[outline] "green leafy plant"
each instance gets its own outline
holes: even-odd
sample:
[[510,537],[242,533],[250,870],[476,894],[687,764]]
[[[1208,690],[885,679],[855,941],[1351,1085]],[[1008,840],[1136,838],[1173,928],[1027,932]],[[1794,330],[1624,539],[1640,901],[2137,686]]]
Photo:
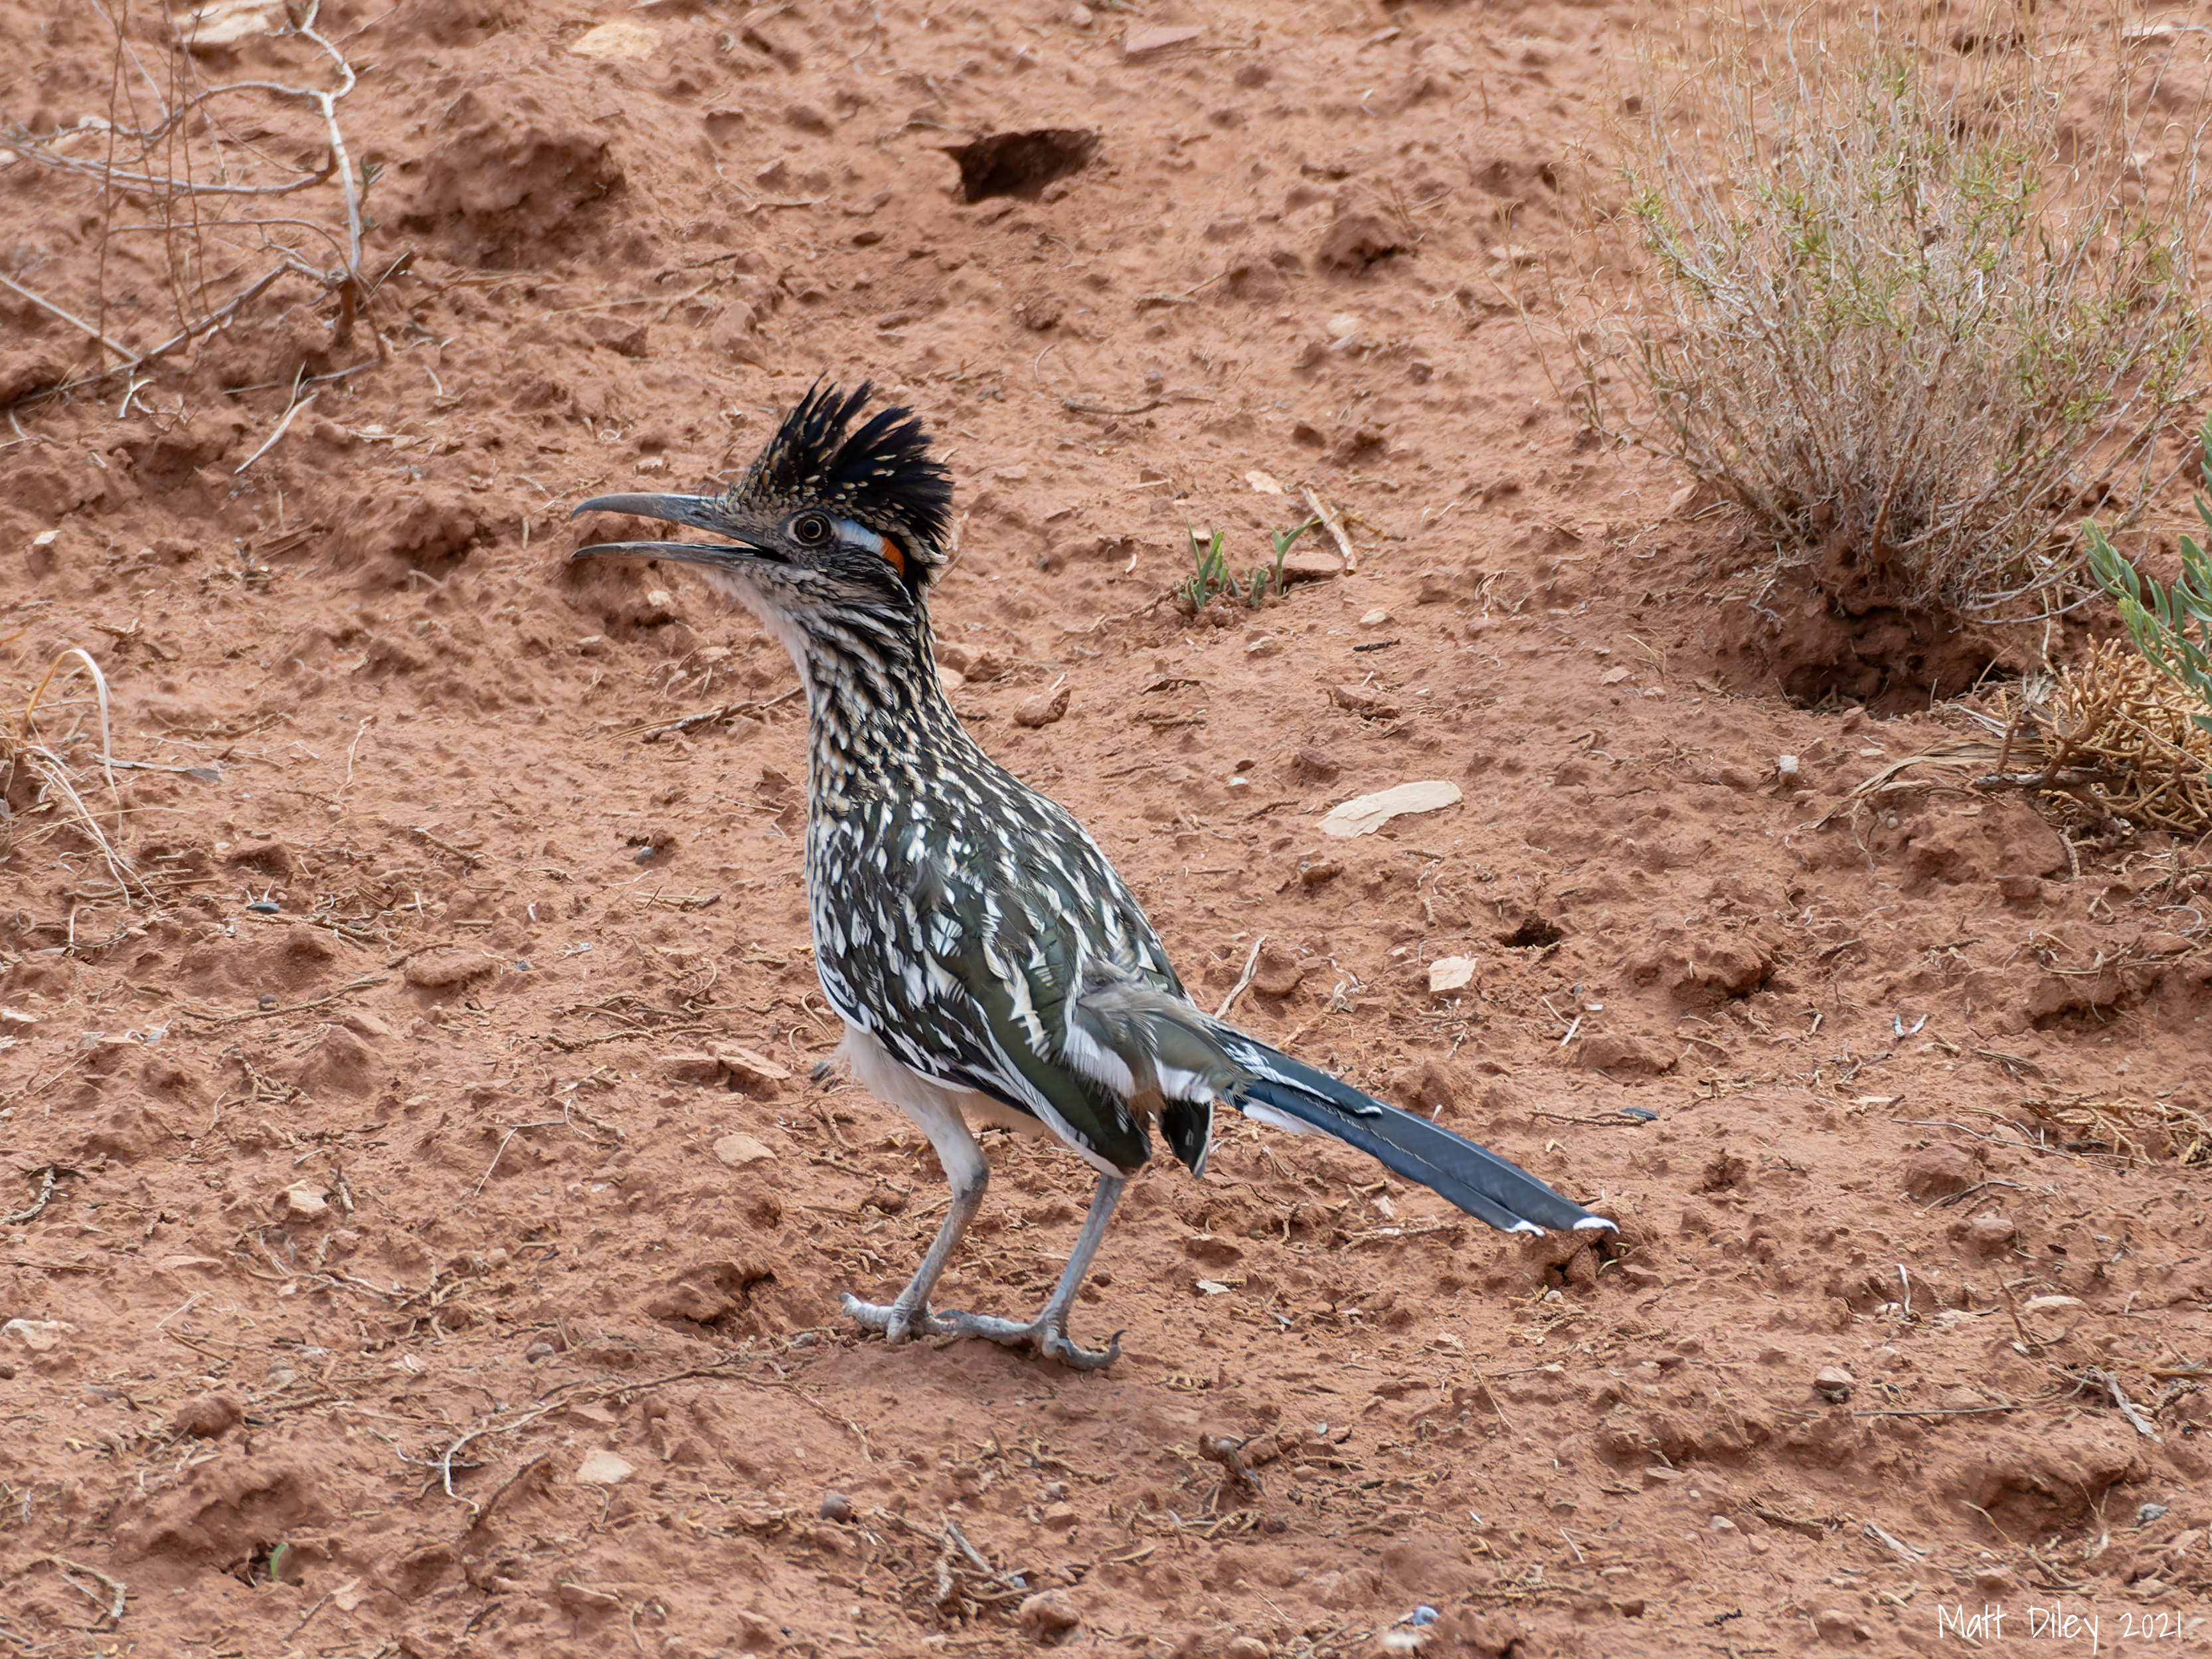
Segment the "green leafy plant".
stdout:
[[1196,529],[1187,526],[1188,548],[1194,574],[1176,590],[1179,599],[1194,616],[1199,613],[1217,594],[1238,592],[1238,585],[1229,574],[1224,552],[1225,533],[1216,529],[1209,536],[1203,538]]
[[[2191,714],[2192,724],[2212,734],[2212,558],[2203,545],[2185,532],[2180,538],[2181,570],[2171,587],[2162,587],[2118,553],[2098,524],[2090,520],[2083,527],[2090,570],[2098,585],[2114,603],[2142,657],[2202,700],[2205,712]],[[2212,490],[2212,420],[2208,420],[2200,435],[2199,469],[2207,490]],[[2200,493],[2192,498],[2198,515],[2212,538],[2212,504]]]
[[1261,566],[1241,578],[1231,574],[1225,554],[1225,533],[1218,529],[1203,537],[1196,529],[1186,526],[1194,576],[1176,589],[1177,599],[1194,616],[1218,595],[1227,594],[1243,600],[1250,608],[1258,609],[1269,594],[1279,596],[1285,592],[1282,567],[1291,546],[1306,532],[1322,521],[1316,517],[1290,529],[1270,532],[1274,551],[1273,567]]
[[1895,13],[1885,9],[1701,13],[1703,36],[1650,20],[1617,70],[1609,153],[1583,167],[1572,267],[1517,296],[1532,319],[1547,298],[1558,313],[1544,340],[1562,391],[1593,429],[1674,460],[1738,507],[1831,597],[1992,619],[2050,612],[2075,602],[2082,586],[2082,543],[2061,526],[2084,503],[2133,522],[2172,475],[2157,462],[2157,439],[2204,392],[2207,326],[2193,272],[2212,213],[2199,179],[2208,118],[2201,95],[2204,41],[2121,27],[2110,14],[2071,23],[2037,12],[1973,5]]

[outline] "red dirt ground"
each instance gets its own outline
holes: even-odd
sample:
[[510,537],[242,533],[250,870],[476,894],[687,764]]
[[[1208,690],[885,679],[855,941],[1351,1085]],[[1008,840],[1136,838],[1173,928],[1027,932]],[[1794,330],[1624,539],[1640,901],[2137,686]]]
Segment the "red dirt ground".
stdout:
[[[13,708],[71,645],[107,673],[118,758],[207,769],[100,775],[82,677],[48,690],[37,728],[144,878],[131,901],[18,757],[0,912],[0,1652],[110,1656],[908,1654],[1063,1645],[1136,1654],[2073,1654],[2144,1653],[2207,1650],[2212,1239],[2206,1216],[2207,854],[2157,836],[2070,842],[2021,803],[1920,789],[1816,828],[1855,783],[1951,729],[1924,687],[1812,709],[1749,609],[1753,557],[1666,471],[1578,441],[1500,284],[1563,245],[1553,163],[1595,125],[1616,8],[1273,6],[657,5],[592,15],[534,0],[343,1],[321,20],[362,80],[338,109],[354,161],[374,166],[363,269],[415,251],[347,337],[323,289],[285,276],[194,354],[19,405],[0,453],[0,631]],[[1079,1311],[1079,1340],[1127,1332],[1110,1372],[1080,1376],[973,1341],[889,1349],[845,1328],[836,1295],[900,1284],[945,1201],[933,1157],[906,1121],[843,1080],[809,1080],[838,1036],[813,980],[802,893],[803,714],[781,647],[683,575],[566,566],[581,497],[726,475],[820,374],[875,380],[940,434],[968,516],[934,614],[979,740],[1091,825],[1209,1004],[1267,939],[1238,1017],[1258,1033],[1478,1137],[1621,1220],[1620,1246],[1505,1242],[1346,1152],[1234,1128],[1201,1182],[1169,1164],[1135,1182]],[[20,162],[0,169],[6,273],[140,349],[176,325],[145,203]],[[0,106],[40,132],[150,94],[167,37],[143,7],[116,35],[76,0],[0,0]],[[940,1299],[1013,1313],[1042,1297],[1089,1193],[1072,1155],[1000,1144],[990,1204]],[[1191,620],[1164,600],[1199,524],[1249,570],[1312,489],[1356,512],[1357,568]],[[961,202],[947,144],[1026,128],[1097,129],[1097,159],[1035,198]],[[198,198],[208,305],[273,263],[224,213],[336,220],[331,186],[285,198]],[[10,397],[96,368],[81,331],[5,293],[0,371]],[[1459,783],[1459,805],[1334,842],[1318,819],[1345,798],[1422,778]],[[250,36],[200,72],[330,84],[301,41]],[[228,141],[320,166],[297,111]],[[572,50],[611,16],[644,56]],[[1429,962],[1475,957],[1471,985],[1432,996]],[[1200,1447],[1248,1436],[1249,1487]],[[1016,711],[1058,686],[1065,717],[1030,729]]]

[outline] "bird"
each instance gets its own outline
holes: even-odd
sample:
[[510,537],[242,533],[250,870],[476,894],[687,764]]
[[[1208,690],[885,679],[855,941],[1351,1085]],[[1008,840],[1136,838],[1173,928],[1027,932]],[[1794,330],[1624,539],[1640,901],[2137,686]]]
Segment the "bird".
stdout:
[[[1613,1232],[1616,1226],[1504,1158],[1422,1116],[1390,1106],[1206,1013],[1192,1001],[1138,899],[1077,818],[988,756],[951,706],[938,672],[928,599],[952,540],[952,478],[912,409],[889,404],[862,417],[875,389],[817,381],[787,412],[739,481],[718,495],[614,494],[586,499],[572,514],[612,513],[684,527],[707,538],[593,542],[571,556],[681,562],[750,612],[788,651],[806,698],[809,745],[805,864],[816,966],[825,998],[845,1025],[840,1050],[854,1080],[915,1122],[934,1148],[951,1190],[945,1219],[909,1282],[886,1304],[845,1294],[842,1312],[893,1344],[931,1335],[983,1338],[1093,1371],[1118,1358],[1122,1331],[1096,1349],[1070,1338],[1069,1314],[1127,1180],[1149,1161],[1154,1126],[1178,1161],[1202,1177],[1223,1108],[1285,1131],[1333,1136],[1505,1233]],[[1027,1322],[931,1306],[937,1282],[983,1201],[990,1171],[975,1128],[994,1125],[1060,1140],[1098,1172],[1095,1195],[1054,1290]]]

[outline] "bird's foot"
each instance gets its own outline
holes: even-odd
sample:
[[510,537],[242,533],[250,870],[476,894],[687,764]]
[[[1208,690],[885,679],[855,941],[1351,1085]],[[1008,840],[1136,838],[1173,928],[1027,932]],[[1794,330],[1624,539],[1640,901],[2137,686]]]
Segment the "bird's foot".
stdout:
[[1103,1370],[1119,1356],[1121,1331],[1115,1333],[1104,1350],[1090,1350],[1076,1345],[1066,1336],[1062,1320],[1042,1316],[1027,1323],[947,1310],[943,1321],[957,1335],[983,1338],[1008,1346],[1030,1346],[1040,1354],[1080,1370]]
[[927,1308],[905,1308],[897,1304],[880,1304],[864,1302],[848,1292],[841,1297],[843,1314],[866,1328],[883,1332],[888,1343],[894,1346],[910,1339],[954,1334],[957,1327],[930,1312]]

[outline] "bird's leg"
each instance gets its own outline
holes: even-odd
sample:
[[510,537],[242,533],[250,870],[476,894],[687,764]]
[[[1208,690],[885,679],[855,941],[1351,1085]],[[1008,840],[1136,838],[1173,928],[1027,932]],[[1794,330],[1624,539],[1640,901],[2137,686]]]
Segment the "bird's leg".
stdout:
[[943,1318],[957,1334],[981,1337],[1010,1346],[1033,1346],[1041,1353],[1079,1370],[1099,1370],[1109,1365],[1120,1352],[1118,1331],[1104,1350],[1088,1350],[1074,1345],[1066,1334],[1070,1309],[1104,1234],[1126,1177],[1103,1177],[1054,1291],[1034,1320],[1026,1324],[947,1310]]
[[913,1277],[894,1301],[888,1305],[866,1303],[848,1292],[841,1298],[843,1313],[866,1328],[883,1331],[894,1346],[911,1336],[946,1334],[956,1328],[931,1312],[928,1301],[937,1280],[982,1202],[988,1181],[989,1169],[980,1148],[956,1112],[925,1114],[908,1106],[909,1112],[929,1135],[951,1184],[951,1194],[946,1218]]

